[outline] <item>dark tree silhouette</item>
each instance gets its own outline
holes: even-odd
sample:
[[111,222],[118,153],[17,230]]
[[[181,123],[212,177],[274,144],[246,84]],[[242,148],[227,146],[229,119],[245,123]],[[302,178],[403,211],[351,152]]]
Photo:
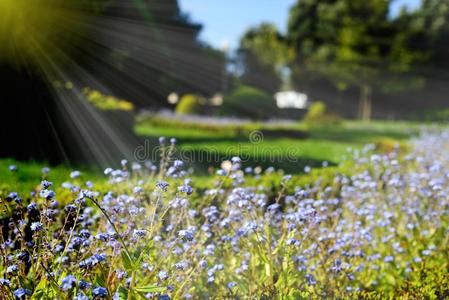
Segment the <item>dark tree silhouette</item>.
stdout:
[[[182,13],[176,0],[118,0],[112,1],[90,0],[86,1],[73,1],[73,6],[64,7],[70,14],[72,9],[82,15],[82,20],[70,20],[63,24],[50,24],[61,28],[50,39],[58,48],[44,49],[45,57],[53,64],[51,68],[41,61],[23,64],[10,56],[0,56],[0,80],[2,88],[0,95],[2,106],[0,117],[2,124],[0,131],[0,156],[24,160],[29,159],[45,160],[54,163],[68,162],[79,163],[95,161],[107,162],[120,159],[123,154],[115,144],[116,135],[112,134],[115,130],[123,130],[122,120],[115,120],[107,131],[94,116],[87,116],[81,112],[81,105],[76,103],[76,93],[65,92],[65,105],[72,105],[69,110],[79,111],[78,120],[72,120],[66,111],[61,110],[61,95],[54,91],[53,81],[58,80],[63,83],[68,80],[81,89],[86,82],[94,88],[107,89],[103,91],[133,102],[139,107],[157,108],[166,105],[166,96],[173,91],[180,93],[189,92],[211,93],[220,89],[220,81],[224,61],[222,57],[196,40],[202,25],[193,23]],[[40,20],[35,18],[30,26],[38,27]],[[9,46],[7,41],[0,47],[3,51]],[[131,127],[126,134],[134,140]],[[58,2],[47,0],[50,6]],[[64,32],[69,27],[74,32]],[[93,140],[98,145],[89,145]],[[73,23],[77,28],[71,28]]]

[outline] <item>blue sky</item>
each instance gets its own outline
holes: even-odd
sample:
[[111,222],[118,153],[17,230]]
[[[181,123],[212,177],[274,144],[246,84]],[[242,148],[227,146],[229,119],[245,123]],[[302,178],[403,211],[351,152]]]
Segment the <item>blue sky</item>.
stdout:
[[[247,28],[265,21],[275,23],[284,32],[286,28],[289,9],[297,0],[178,0],[183,11],[189,13],[193,20],[204,25],[200,38],[205,41],[216,47],[221,47],[226,41],[232,48],[236,48],[240,37]],[[420,0],[396,0],[391,10],[394,15],[402,5],[406,5],[412,8],[419,6]]]

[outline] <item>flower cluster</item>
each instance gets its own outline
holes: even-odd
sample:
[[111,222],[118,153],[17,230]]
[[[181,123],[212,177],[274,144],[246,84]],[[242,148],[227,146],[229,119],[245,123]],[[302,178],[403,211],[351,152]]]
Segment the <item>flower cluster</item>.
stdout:
[[[271,170],[253,177],[242,170],[242,161],[237,157],[230,160],[230,168],[218,171],[214,182],[208,189],[195,187],[195,181],[187,177],[183,162],[169,158],[176,141],[171,140],[158,171],[152,163],[149,172],[143,172],[144,167],[134,164],[129,170],[127,161],[123,161],[120,169],[107,168],[104,173],[110,179],[97,186],[90,182],[83,183],[81,173],[75,170],[61,187],[56,187],[49,181],[43,180],[35,193],[27,197],[11,190],[1,202],[10,215],[2,221],[0,299],[24,299],[28,297],[66,299],[133,299],[140,296],[150,299],[249,298],[257,297],[320,298],[360,297],[364,293],[375,291],[385,293],[395,290],[401,283],[419,276],[419,269],[447,264],[449,208],[449,157],[444,149],[448,147],[447,134],[425,136],[415,142],[412,153],[402,158],[397,150],[386,154],[375,154],[371,146],[353,153],[352,174],[336,173],[328,185],[319,180],[307,186],[295,186],[295,178]],[[278,181],[276,187],[266,184],[268,178]],[[45,169],[45,178],[51,178],[51,170]]]

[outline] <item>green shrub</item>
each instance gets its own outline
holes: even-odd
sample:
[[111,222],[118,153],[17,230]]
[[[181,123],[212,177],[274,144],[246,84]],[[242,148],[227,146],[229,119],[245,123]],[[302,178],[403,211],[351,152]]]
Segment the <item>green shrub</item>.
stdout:
[[261,120],[262,119],[267,119],[275,115],[278,109],[275,102],[274,98],[265,92],[254,87],[242,85],[233,90],[230,95],[224,98],[223,104],[219,109],[219,114],[223,116],[245,117],[248,118]]
[[191,120],[185,120],[174,116],[148,115],[141,115],[137,117],[137,131],[145,134],[150,128],[152,133],[154,129],[158,130],[163,129],[172,129],[179,130],[180,128],[187,133],[192,130],[196,133],[210,133],[222,137],[247,137],[253,130],[261,131],[264,136],[271,137],[284,137],[303,138],[307,137],[308,133],[306,129],[298,124],[290,125],[265,124],[256,122],[235,123],[231,122],[224,123],[202,122]]
[[200,114],[202,111],[201,99],[199,96],[192,94],[187,94],[182,97],[175,110],[177,114],[183,115],[196,114]]
[[411,119],[416,120],[430,122],[445,122],[449,121],[449,109],[445,108],[440,108],[438,109],[428,110],[424,111],[420,111],[416,112],[411,115]]
[[[101,110],[108,111],[131,111],[134,109],[134,105],[130,102],[122,99],[119,99],[115,97],[110,95],[106,95],[97,90],[93,90],[89,88],[83,88],[83,92],[87,100],[96,107]],[[68,88],[72,88],[73,84],[69,82],[64,85]]]
[[318,101],[312,103],[309,108],[307,113],[304,119],[304,122],[309,125],[316,126],[322,126],[336,124],[341,121],[339,117],[335,114],[328,112],[325,102]]

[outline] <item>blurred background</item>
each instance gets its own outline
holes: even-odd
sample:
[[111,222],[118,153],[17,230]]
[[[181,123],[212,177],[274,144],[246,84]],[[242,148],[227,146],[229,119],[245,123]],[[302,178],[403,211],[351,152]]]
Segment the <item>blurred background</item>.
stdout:
[[[135,150],[149,141],[148,152],[158,144],[157,136],[173,136],[202,172],[233,155],[247,155],[248,166],[279,167],[294,172],[303,172],[305,168],[339,163],[349,148],[360,149],[364,143],[373,143],[386,151],[417,133],[422,125],[431,122],[443,127],[449,116],[449,0],[237,0],[217,1],[195,0],[36,0],[0,0],[0,59],[1,101],[0,156],[5,161],[37,161],[41,163],[98,166],[116,164],[122,158],[136,160]],[[286,160],[281,151],[292,148],[295,160]],[[254,141],[249,138],[255,130],[263,137]],[[270,160],[263,154],[270,153]]]

